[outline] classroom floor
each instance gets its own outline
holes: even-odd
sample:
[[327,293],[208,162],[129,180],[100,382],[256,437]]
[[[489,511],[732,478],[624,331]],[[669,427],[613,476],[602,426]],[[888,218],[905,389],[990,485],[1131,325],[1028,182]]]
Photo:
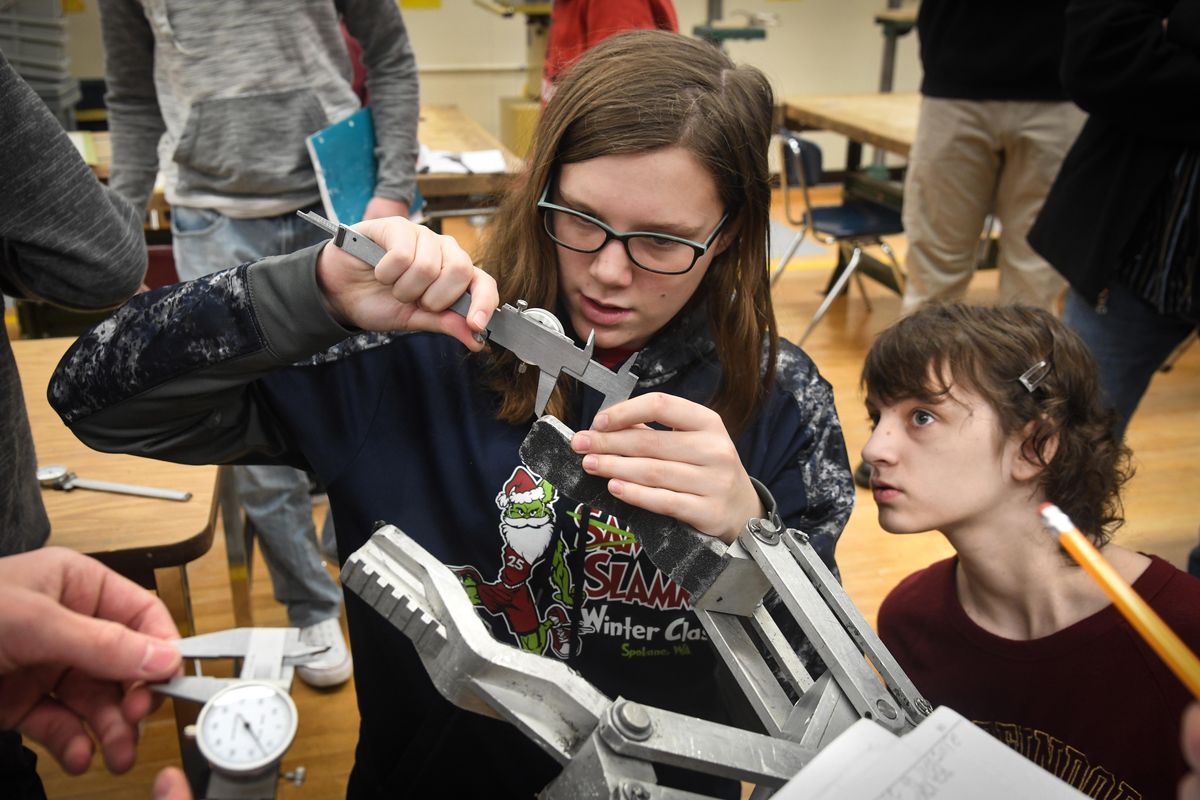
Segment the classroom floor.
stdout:
[[[1129,547],[1160,555],[1182,568],[1197,535],[1200,513],[1195,497],[1200,496],[1200,429],[1196,415],[1200,399],[1200,345],[1188,350],[1169,373],[1159,373],[1127,432],[1138,470],[1126,493],[1127,524],[1115,541]],[[900,298],[873,282],[866,281],[873,312],[868,312],[857,288],[834,304],[805,347],[833,386],[852,464],[870,434],[857,381],[862,359],[874,335],[897,317]],[[281,783],[278,797],[314,800],[341,797],[352,761],[358,721],[352,682],[332,691],[315,691],[296,680],[292,693],[300,712],[300,733],[283,765],[286,770],[304,764],[309,777],[303,788]],[[894,537],[879,529],[870,493],[859,489],[856,508],[840,542],[837,557],[847,591],[872,623],[884,595],[905,575],[951,552],[938,533]],[[44,753],[39,766],[50,798],[148,798],[154,774],[164,765],[179,763],[173,718],[165,706],[147,722],[139,762],[129,774],[116,778],[105,773],[97,758],[91,771],[82,777],[65,776]],[[830,251],[794,261],[773,291],[781,335],[794,341],[800,336],[820,302],[834,254]],[[223,540],[218,532],[212,551],[189,567],[188,576],[198,628],[202,633],[233,626]],[[258,625],[286,625],[284,609],[273,600],[261,556],[256,554],[253,608]],[[987,271],[975,277],[968,300],[990,303],[996,295],[996,273]],[[445,231],[471,243],[475,231],[463,222],[451,221]],[[313,511],[319,523],[325,508]],[[902,257],[903,239],[894,242]]]

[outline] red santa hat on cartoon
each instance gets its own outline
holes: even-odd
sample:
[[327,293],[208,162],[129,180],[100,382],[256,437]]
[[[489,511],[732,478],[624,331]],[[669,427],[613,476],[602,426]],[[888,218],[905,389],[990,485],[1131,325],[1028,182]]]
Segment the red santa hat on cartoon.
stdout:
[[518,466],[502,490],[496,497],[496,504],[501,509],[505,509],[512,503],[527,503],[546,500],[546,494],[541,485],[540,481],[523,466]]

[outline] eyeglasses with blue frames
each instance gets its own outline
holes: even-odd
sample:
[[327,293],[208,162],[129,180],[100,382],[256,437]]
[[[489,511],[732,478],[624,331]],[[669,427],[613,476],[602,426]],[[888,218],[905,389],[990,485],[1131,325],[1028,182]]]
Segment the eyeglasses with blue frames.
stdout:
[[536,206],[542,211],[545,230],[554,242],[573,251],[584,253],[596,253],[614,239],[622,244],[632,262],[641,269],[658,274],[683,274],[691,270],[699,259],[709,250],[729,215],[724,214],[703,243],[670,234],[646,231],[619,232],[593,216],[548,201],[550,186],[548,181]]

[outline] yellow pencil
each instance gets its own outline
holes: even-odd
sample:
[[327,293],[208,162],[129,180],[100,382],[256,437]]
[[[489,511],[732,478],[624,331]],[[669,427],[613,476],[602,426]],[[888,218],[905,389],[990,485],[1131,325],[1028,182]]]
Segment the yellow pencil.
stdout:
[[1077,528],[1063,511],[1052,503],[1043,503],[1039,508],[1046,527],[1057,534],[1062,545],[1088,574],[1096,581],[1134,628],[1191,692],[1200,700],[1200,659],[1188,648],[1162,619],[1133,589],[1116,571],[1103,556]]

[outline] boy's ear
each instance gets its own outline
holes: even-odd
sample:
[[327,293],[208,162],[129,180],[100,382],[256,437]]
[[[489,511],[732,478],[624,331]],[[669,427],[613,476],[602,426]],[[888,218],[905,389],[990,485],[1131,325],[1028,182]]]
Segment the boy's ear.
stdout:
[[1057,451],[1058,439],[1057,433],[1053,435],[1043,442],[1039,452],[1032,438],[1037,424],[1031,420],[1018,435],[1021,440],[1021,445],[1012,467],[1014,479],[1021,482],[1030,481],[1038,477],[1045,468],[1053,459]]

